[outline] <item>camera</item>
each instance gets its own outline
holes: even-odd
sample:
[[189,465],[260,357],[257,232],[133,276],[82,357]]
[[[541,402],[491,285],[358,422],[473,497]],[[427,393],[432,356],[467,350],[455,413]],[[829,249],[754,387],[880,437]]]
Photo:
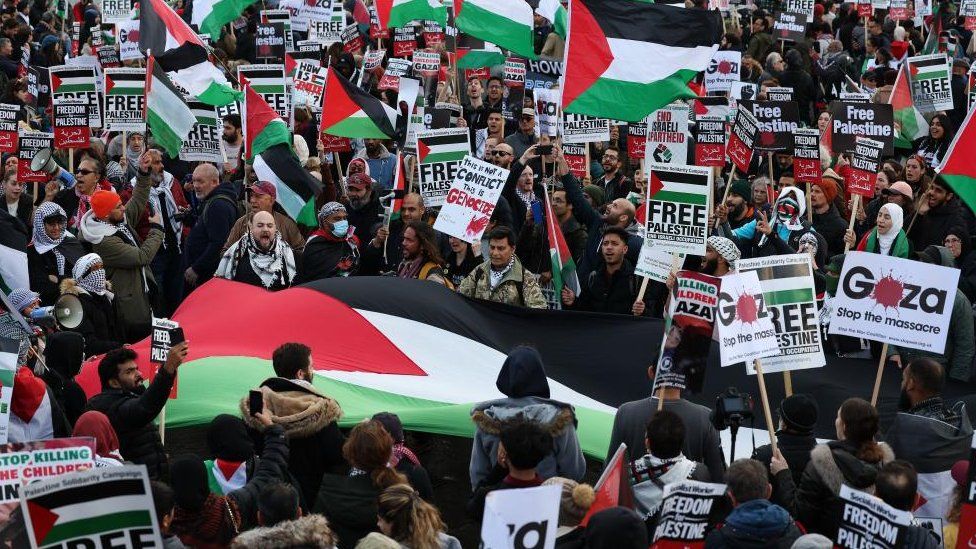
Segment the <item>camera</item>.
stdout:
[[753,401],[751,396],[746,393],[740,393],[738,389],[734,387],[730,387],[725,391],[716,396],[715,406],[711,414],[710,419],[717,430],[723,430],[732,426],[738,426],[742,421],[753,417]]

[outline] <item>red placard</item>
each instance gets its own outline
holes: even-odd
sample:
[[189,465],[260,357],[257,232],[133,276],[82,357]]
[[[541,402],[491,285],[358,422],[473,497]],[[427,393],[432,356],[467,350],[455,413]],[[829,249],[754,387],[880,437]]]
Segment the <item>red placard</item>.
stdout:
[[741,140],[738,136],[733,133],[730,136],[726,152],[729,158],[738,169],[743,172],[748,173],[750,164],[752,159],[753,149]]
[[725,156],[726,152],[724,143],[720,144],[696,144],[695,149],[695,165],[701,166],[724,167],[725,163]]
[[469,81],[471,78],[476,77],[480,79],[486,79],[490,77],[490,69],[487,67],[480,67],[482,68],[470,69],[465,69],[465,82]]
[[80,148],[86,148],[90,146],[91,128],[87,125],[88,119],[88,104],[80,102],[54,104],[54,147],[63,149]]
[[322,132],[321,137],[323,144],[323,152],[346,152],[351,151],[351,142],[349,138],[329,135],[331,134],[323,133]]
[[18,140],[19,142],[18,150],[17,179],[23,182],[38,182],[45,183],[51,178],[46,172],[40,171],[32,171],[30,168],[31,161],[38,152],[46,148],[50,148],[52,143],[52,135],[48,133],[32,131],[24,131],[19,134]]
[[698,116],[697,123],[695,154],[695,164],[699,166],[724,167],[726,162],[725,123],[723,117],[711,116]]
[[873,7],[871,2],[861,3],[860,1],[857,5],[858,17],[864,18],[865,17],[873,17]]
[[794,168],[794,178],[797,183],[813,183],[821,181],[822,177],[821,170],[821,164],[819,160],[794,158],[793,164]]
[[965,30],[972,31],[976,31],[976,17],[970,16],[965,16],[964,19],[964,26]]

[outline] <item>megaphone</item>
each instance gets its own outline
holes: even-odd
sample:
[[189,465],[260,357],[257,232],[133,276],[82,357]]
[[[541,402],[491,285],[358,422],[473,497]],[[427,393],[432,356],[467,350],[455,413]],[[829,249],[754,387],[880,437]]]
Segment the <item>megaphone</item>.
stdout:
[[[44,148],[36,153],[34,158],[30,161],[30,169],[33,171],[39,171],[47,173],[52,176],[56,175],[59,169],[59,167],[52,157],[52,148]],[[70,188],[74,185],[73,181],[65,184],[66,188]]]
[[79,326],[83,319],[83,308],[79,299],[75,295],[64,294],[55,302],[53,314],[55,319],[59,325],[66,329],[73,329]]

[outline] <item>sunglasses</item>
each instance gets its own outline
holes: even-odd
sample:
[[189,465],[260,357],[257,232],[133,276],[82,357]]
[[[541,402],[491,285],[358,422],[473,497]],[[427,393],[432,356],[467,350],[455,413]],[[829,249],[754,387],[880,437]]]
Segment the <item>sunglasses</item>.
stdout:
[[492,151],[492,155],[497,156],[504,156],[512,154],[505,151]]
[[96,172],[93,172],[95,171],[84,169],[79,168],[75,170],[75,174],[86,175],[92,174]]

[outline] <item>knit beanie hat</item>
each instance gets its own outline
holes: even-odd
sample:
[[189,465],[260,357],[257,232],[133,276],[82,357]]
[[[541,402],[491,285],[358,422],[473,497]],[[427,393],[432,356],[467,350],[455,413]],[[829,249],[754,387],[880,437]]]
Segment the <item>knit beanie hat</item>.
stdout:
[[594,204],[598,205],[602,205],[605,200],[605,194],[604,190],[599,187],[595,185],[587,185],[582,191],[590,197]]
[[648,534],[646,525],[635,512],[624,507],[613,507],[601,511],[591,516],[585,532],[585,547],[592,549],[643,549],[648,547]]
[[236,462],[244,462],[254,454],[254,447],[243,420],[238,417],[227,414],[220,414],[215,417],[210,424],[206,436],[208,448],[217,458]]
[[732,194],[740,196],[748,201],[751,199],[752,187],[751,183],[745,179],[737,179],[732,185],[729,192]]
[[105,220],[110,212],[122,201],[117,193],[113,191],[101,190],[97,190],[90,199],[91,207],[95,217],[101,220]]
[[783,400],[780,406],[779,415],[786,427],[799,433],[806,434],[812,432],[818,420],[819,409],[816,401],[810,395],[799,393],[790,396]]
[[829,549],[833,547],[833,542],[828,538],[820,534],[806,534],[799,537],[792,545],[791,549]]
[[813,183],[813,185],[819,187],[825,196],[828,203],[832,203],[838,194],[839,190],[834,180],[830,178],[823,178],[819,181]]
[[595,499],[595,492],[589,484],[579,483],[573,480],[561,477],[553,477],[546,480],[542,485],[560,485],[562,489],[559,514],[559,526],[575,527],[580,524]]

